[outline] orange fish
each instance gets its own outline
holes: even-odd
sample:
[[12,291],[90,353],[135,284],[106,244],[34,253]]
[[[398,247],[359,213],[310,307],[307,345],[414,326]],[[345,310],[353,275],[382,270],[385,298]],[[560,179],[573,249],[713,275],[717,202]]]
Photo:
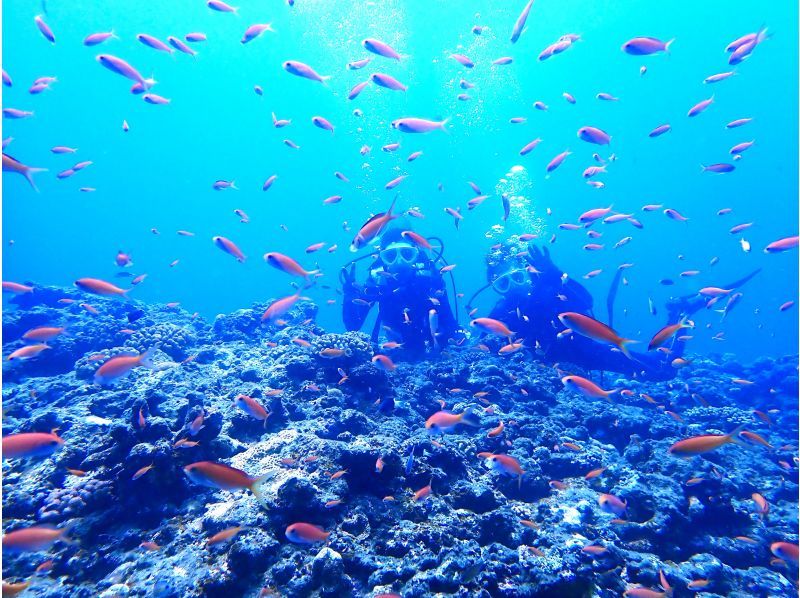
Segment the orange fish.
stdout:
[[151,463],[150,465],[143,467],[136,471],[132,477],[132,480],[136,480],[138,479],[147,473],[154,468],[154,464]]
[[67,471],[72,475],[78,477],[83,477],[87,475],[86,471],[76,469],[66,468]]
[[439,411],[427,419],[425,423],[425,427],[430,434],[449,431],[459,424],[468,425],[478,427],[479,423],[471,412],[465,411],[460,414],[456,414],[448,411]]
[[380,473],[383,471],[384,467],[384,462],[381,456],[376,461],[375,467],[375,471],[376,473]]
[[246,257],[234,242],[224,237],[217,236],[212,237],[212,242],[223,251],[233,256],[238,261],[241,263],[245,262]]
[[140,544],[140,547],[143,548],[148,551],[157,551],[161,549],[160,545],[153,541],[145,541]]
[[2,545],[3,549],[15,552],[22,552],[46,550],[55,542],[60,540],[69,543],[74,543],[71,539],[67,538],[65,534],[69,531],[70,526],[63,528],[57,528],[49,526],[34,526],[16,530],[5,534],[2,539]]
[[602,467],[590,471],[584,476],[586,480],[589,480],[600,476],[607,468],[603,467]]
[[307,523],[298,522],[288,526],[285,532],[286,537],[292,542],[302,544],[313,544],[319,542],[326,542],[332,532],[327,532],[321,527]]
[[414,244],[420,247],[430,250],[432,247],[428,240],[423,237],[417,233],[412,231],[403,231],[400,235],[410,241]]
[[387,371],[393,371],[396,369],[396,365],[393,362],[387,355],[377,354],[372,357],[371,361],[383,369]]
[[570,375],[562,378],[562,384],[569,389],[580,393],[589,398],[604,398],[610,401],[610,396],[618,391],[616,390],[605,390],[601,388],[588,379],[574,375]]
[[60,448],[64,445],[64,440],[54,433],[37,433],[22,433],[9,435],[2,438],[2,454],[3,458],[20,458],[48,456]]
[[488,456],[485,462],[486,467],[492,470],[501,472],[501,473],[512,476],[518,476],[518,487],[521,487],[522,478],[525,473],[517,459],[508,455],[500,454]]
[[609,550],[605,547],[596,545],[589,545],[582,548],[581,551],[590,554],[594,556],[598,556],[603,554]]
[[254,478],[247,475],[244,471],[219,463],[208,461],[201,461],[185,466],[184,471],[191,481],[200,485],[231,491],[242,489],[248,489],[259,499],[260,495],[257,487],[269,474]]
[[611,344],[620,349],[627,357],[631,358],[627,345],[637,341],[620,337],[612,328],[588,316],[574,312],[565,312],[558,315],[559,320],[568,328],[596,341]]
[[260,421],[263,421],[263,427],[266,428],[268,418],[271,414],[260,404],[254,399],[246,395],[239,395],[234,400],[235,404],[246,413],[251,416]]
[[369,219],[360,229],[350,245],[350,251],[355,252],[369,244],[381,234],[385,226],[392,220],[398,217],[392,213],[395,206],[396,198],[387,212],[377,214]]
[[124,290],[108,282],[99,279],[89,278],[82,278],[75,281],[74,285],[79,289],[90,293],[105,296],[113,295],[124,296],[132,289],[126,289]]
[[268,321],[273,322],[289,311],[300,298],[300,291],[299,291],[293,295],[276,300],[267,308],[261,318],[262,321]]
[[788,543],[789,542],[778,541],[780,542],[775,542],[770,545],[770,551],[777,557],[786,560],[790,560],[797,564],[798,560],[798,544]]
[[693,328],[693,324],[691,322],[687,323],[683,321],[679,322],[680,323],[665,326],[653,336],[648,345],[648,350],[652,350],[656,348],[660,347],[679,331],[685,328]]
[[264,260],[277,269],[291,275],[308,279],[312,276],[320,274],[320,270],[305,271],[295,260],[283,254],[275,252],[269,252],[264,255]]
[[7,358],[8,361],[18,360],[22,361],[34,358],[44,351],[52,348],[46,344],[35,344],[33,345],[26,345],[12,352]]
[[768,515],[770,508],[768,501],[759,493],[753,493],[752,498],[756,506],[756,511],[759,515],[762,520]]
[[500,421],[499,425],[495,428],[494,428],[487,433],[487,437],[492,438],[499,436],[503,431],[505,426],[504,425],[502,421]]
[[347,353],[345,350],[337,348],[323,348],[319,353],[320,356],[325,358],[332,359],[338,358],[343,356]]
[[413,501],[416,502],[423,500],[429,497],[432,491],[432,480],[428,485],[418,490],[413,493]]
[[739,437],[743,437],[753,442],[759,444],[769,449],[773,449],[774,447],[760,435],[756,433],[745,430],[739,433]]
[[513,337],[515,333],[510,330],[507,325],[500,321],[492,318],[477,318],[470,321],[470,326],[479,328],[485,332],[498,336],[509,338]]
[[340,470],[330,475],[330,479],[333,480],[341,478],[343,476],[349,472],[349,471],[345,469],[346,470]]
[[627,502],[622,500],[611,494],[600,494],[598,498],[598,503],[603,511],[614,514],[620,517],[625,514],[627,507]]
[[746,424],[742,424],[728,434],[720,435],[704,435],[693,437],[676,442],[669,449],[670,453],[682,456],[685,455],[697,455],[706,453],[714,450],[726,444],[735,443],[741,444],[741,441],[737,439],[737,434],[744,428]]
[[56,337],[65,332],[65,328],[61,327],[37,327],[26,332],[22,336],[23,340],[45,342],[51,340]]
[[211,536],[207,541],[207,546],[212,546],[232,539],[242,532],[250,529],[249,527],[239,526],[227,528]]
[[8,281],[2,281],[2,292],[11,292],[17,294],[21,294],[32,293],[34,290],[34,287],[22,284]]
[[102,365],[95,371],[94,378],[95,383],[102,385],[108,385],[125,376],[137,367],[141,367],[152,368],[152,349],[150,349],[136,356],[118,356],[110,359]]

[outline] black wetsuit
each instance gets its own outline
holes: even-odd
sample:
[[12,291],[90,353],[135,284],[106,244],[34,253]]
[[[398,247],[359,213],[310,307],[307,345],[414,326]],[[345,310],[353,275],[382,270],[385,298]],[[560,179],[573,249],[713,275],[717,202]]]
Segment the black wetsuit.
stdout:
[[[360,330],[372,306],[377,302],[379,310],[378,317],[371,336],[372,342],[377,342],[381,325],[390,339],[400,342],[405,350],[413,352],[424,352],[426,343],[433,348],[445,347],[448,340],[455,337],[458,327],[450,305],[443,278],[432,262],[428,260],[415,264],[413,269],[401,275],[389,274],[378,257],[371,266],[365,284],[354,283],[354,263],[349,272],[343,270],[344,280],[343,320],[347,330]],[[430,310],[435,310],[438,317],[438,333],[434,342],[432,335],[429,314]]]
[[[515,334],[515,339],[523,339],[525,346],[536,351],[547,362],[573,363],[587,370],[609,371],[651,380],[667,380],[675,375],[676,370],[672,365],[673,360],[682,356],[686,343],[674,336],[666,346],[671,352],[641,352],[630,346],[631,359],[611,345],[606,345],[576,333],[559,339],[558,335],[565,327],[557,318],[560,313],[571,311],[597,318],[593,313],[593,302],[590,293],[579,283],[571,279],[562,282],[560,271],[552,264],[546,251],[532,250],[527,259],[540,274],[530,274],[533,290],[523,297],[502,297],[489,316],[504,322]],[[668,315],[665,325],[674,324],[690,316],[706,305],[706,299],[696,294],[670,299],[666,306]],[[756,271],[724,288],[737,288],[756,275]],[[612,298],[620,279],[616,276],[612,288]],[[613,299],[608,307],[613,310]]]

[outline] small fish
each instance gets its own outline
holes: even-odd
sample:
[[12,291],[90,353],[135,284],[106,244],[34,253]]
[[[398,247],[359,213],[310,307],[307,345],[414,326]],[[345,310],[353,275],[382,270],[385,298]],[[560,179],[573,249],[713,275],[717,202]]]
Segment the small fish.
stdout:
[[321,527],[307,523],[299,522],[286,527],[285,536],[292,542],[300,544],[312,544],[320,542],[325,542],[331,534],[331,532],[327,532]]

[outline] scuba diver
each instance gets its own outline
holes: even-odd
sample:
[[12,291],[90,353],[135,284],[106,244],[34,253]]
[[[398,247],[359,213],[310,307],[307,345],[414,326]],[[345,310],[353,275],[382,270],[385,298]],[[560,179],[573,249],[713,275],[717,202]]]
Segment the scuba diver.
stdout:
[[[594,318],[592,296],[580,283],[566,276],[552,261],[547,248],[529,244],[526,251],[525,246],[511,241],[494,247],[486,259],[488,283],[473,295],[467,305],[467,309],[471,309],[471,303],[480,292],[490,287],[501,296],[488,316],[506,324],[525,345],[550,362],[569,362],[589,370],[609,371],[654,380],[668,380],[675,376],[676,369],[671,363],[683,354],[686,342],[678,337],[672,337],[668,355],[659,351],[646,353],[630,351],[630,358],[621,351],[576,333],[562,339],[564,327],[557,316],[565,312],[574,312]],[[672,298],[666,304],[668,325],[684,321],[706,305],[707,300],[696,293],[682,297]],[[618,270],[612,283],[607,302],[609,327],[613,327],[613,303],[623,271]],[[756,270],[744,278],[725,286],[726,290],[738,288],[760,271]]]
[[[378,304],[378,315],[371,336],[372,343],[376,343],[381,325],[391,340],[398,342],[407,351],[424,352],[426,343],[435,350],[445,346],[449,340],[463,335],[449,302],[444,279],[437,261],[446,264],[441,255],[442,249],[431,259],[424,247],[430,247],[426,240],[412,232],[394,228],[382,233],[379,252],[355,260],[341,269],[340,277],[343,287],[343,320],[347,331],[360,330],[373,304]],[[374,257],[363,284],[356,282],[356,262],[367,257]]]

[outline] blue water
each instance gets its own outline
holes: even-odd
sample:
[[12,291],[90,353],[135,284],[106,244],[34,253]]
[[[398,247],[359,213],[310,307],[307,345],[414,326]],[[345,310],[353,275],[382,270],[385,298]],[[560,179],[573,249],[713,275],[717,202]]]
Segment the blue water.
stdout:
[[[120,248],[133,255],[133,271],[149,276],[131,295],[145,302],[180,302],[185,309],[210,317],[293,292],[288,275],[271,268],[260,257],[270,250],[294,256],[309,269],[317,263],[326,275],[308,294],[320,305],[320,323],[329,330],[341,330],[341,297],[336,292],[339,268],[353,257],[347,245],[369,215],[386,210],[395,194],[383,185],[400,174],[410,175],[398,188],[398,209],[419,208],[427,218],[396,223],[442,239],[460,292],[469,296],[486,281],[483,257],[489,247],[510,234],[535,233],[547,244],[555,232],[552,256],[559,268],[584,283],[602,306],[615,268],[622,262],[635,262],[617,298],[615,327],[626,336],[645,340],[664,323],[648,313],[648,297],[659,307],[667,297],[727,283],[759,267],[764,269],[723,324],[714,312],[701,312],[689,352],[729,351],[743,359],[794,352],[797,342],[797,307],[779,313],[778,306],[797,297],[797,252],[764,255],[765,244],[797,233],[797,6],[790,2],[590,2],[537,0],[520,41],[512,46],[507,39],[523,2],[361,2],[298,0],[295,5],[241,0],[239,16],[210,11],[201,0],[149,2],[47,2],[45,18],[57,36],[55,46],[46,41],[33,24],[40,3],[7,0],[3,6],[3,66],[15,83],[3,89],[3,106],[36,111],[31,119],[3,121],[3,137],[15,137],[6,151],[26,164],[50,169],[36,176],[39,194],[16,174],[3,173],[3,280],[67,286],[80,276],[115,280],[114,256]],[[582,231],[558,231],[558,223],[575,222],[583,210],[608,206],[638,215],[645,229],[596,223],[606,249],[595,253],[581,250],[588,239]],[[150,105],[128,91],[131,82],[99,66],[94,57],[102,52],[120,56],[159,82],[153,91],[172,100],[167,106]],[[704,77],[729,70],[725,45],[765,24],[772,34],[728,80],[704,86]],[[192,31],[206,32],[209,41],[194,45],[198,57],[158,53],[135,40],[138,33],[180,37]],[[447,134],[405,135],[390,129],[389,121],[404,116],[451,119]],[[347,62],[370,56],[359,44],[364,37],[378,37],[408,56],[399,63],[375,56],[364,70],[347,71]],[[631,57],[619,49],[627,39],[643,35],[675,40],[670,55]],[[409,85],[406,94],[370,86],[354,102],[346,99],[349,88],[379,69]],[[730,175],[701,174],[700,164],[730,161],[729,147],[756,139]],[[599,190],[589,187],[581,176],[595,152],[615,156]],[[324,85],[287,74],[280,64],[300,59],[331,79]],[[613,135],[610,147],[597,148],[576,138],[578,127],[597,126]],[[582,36],[569,50],[546,61],[536,61],[540,51],[568,32]],[[210,243],[215,234],[233,239],[249,258],[242,265]],[[275,30],[243,46],[239,41],[246,26],[269,21]],[[681,223],[640,209],[650,202],[679,210],[691,220]],[[86,34],[113,29],[119,37],[93,49],[81,45]],[[465,208],[473,193],[466,181],[473,181],[492,197],[472,212]],[[26,92],[34,78],[56,75],[52,89],[34,97]],[[84,159],[94,164],[69,179],[57,180],[54,174]],[[753,250],[745,253],[730,226],[753,221],[744,235]],[[544,166],[564,149],[574,153],[548,178]],[[687,118],[688,108],[714,94],[714,103],[697,118]],[[511,219],[503,224],[499,193],[514,195]],[[334,136],[311,125],[311,116],[323,115],[337,127]],[[317,242],[339,245],[338,251],[304,255],[304,247]],[[447,57],[453,52],[467,54],[477,65],[469,71]],[[456,99],[461,77],[475,84],[466,103]],[[458,231],[443,208],[460,206],[465,216]],[[212,190],[216,179],[235,180],[239,190]],[[743,128],[726,130],[725,123],[744,116],[755,119]],[[75,155],[51,155],[54,144],[78,147]],[[518,150],[537,136],[543,143],[524,158]],[[673,131],[653,140],[647,133],[665,122]],[[288,128],[274,129],[270,113],[293,121]],[[489,290],[477,304],[485,313],[496,298]],[[403,145],[395,154],[380,152],[381,145],[398,141]],[[262,182],[273,173],[279,177],[269,192],[261,192]],[[345,198],[337,205],[323,206],[322,200],[337,193]],[[490,66],[491,60],[512,55],[512,65]],[[615,251],[612,244],[629,234],[634,241]],[[242,225],[232,210],[243,209],[252,221]],[[615,103],[594,99],[600,91],[619,97]],[[679,279],[680,271],[701,270],[696,278]],[[597,268],[604,272],[587,282],[581,276]],[[405,161],[414,150],[425,152],[415,163]],[[508,124],[514,116],[528,117],[525,125]],[[288,137],[301,147],[296,151],[281,144]],[[176,236],[178,228],[195,232],[194,238]],[[547,112],[533,110],[535,100],[549,105]],[[574,106],[561,98],[564,91],[578,99]],[[337,181],[333,171],[342,171],[352,182]],[[675,279],[676,287],[660,286],[661,278]],[[470,32],[476,23],[486,27],[479,37]],[[373,149],[367,157],[358,152],[365,143]],[[733,208],[731,215],[716,216],[720,208]],[[724,330],[726,341],[710,340]]]

